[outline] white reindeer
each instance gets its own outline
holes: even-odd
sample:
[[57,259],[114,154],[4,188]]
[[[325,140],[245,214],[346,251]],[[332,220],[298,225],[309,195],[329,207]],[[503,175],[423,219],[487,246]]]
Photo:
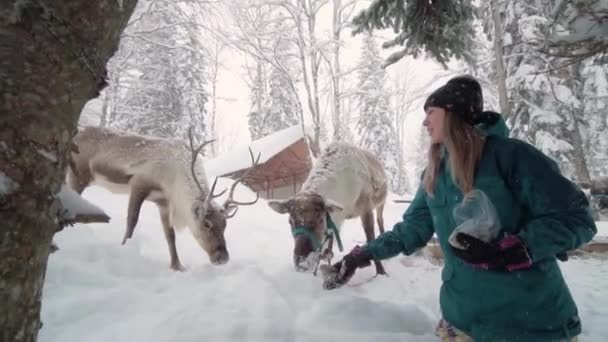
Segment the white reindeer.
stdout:
[[[210,191],[202,163],[197,157],[203,147],[212,141],[205,142],[195,149],[190,130],[190,147],[180,140],[139,135],[100,127],[85,127],[73,138],[78,151],[73,152],[67,174],[67,184],[79,194],[91,184],[96,184],[116,193],[128,193],[129,197],[126,229],[122,244],[132,237],[144,199],[156,204],[160,212],[160,217],[170,253],[170,267],[174,270],[183,270],[177,251],[175,241],[175,229],[181,229],[187,226],[198,243],[207,253],[212,264],[221,265],[228,262],[229,256],[224,235],[227,219],[234,216],[239,205],[249,205],[255,203],[258,199],[248,202],[238,202],[232,199],[234,188],[246,175],[235,181],[232,185],[227,200],[220,206],[213,200],[227,191],[214,194],[217,177]],[[251,153],[253,165],[258,164]]]
[[[384,232],[383,209],[387,194],[387,179],[381,162],[370,152],[346,143],[334,143],[329,146],[318,159],[301,189],[295,196],[286,200],[272,200],[268,202],[269,206],[278,213],[289,213],[289,221],[295,241],[293,259],[297,271],[308,271],[317,261],[312,257],[323,249],[320,258],[330,260],[333,255],[331,251],[334,238],[345,219],[360,217],[362,222],[367,241],[374,239],[374,208],[377,213],[377,221],[380,232]],[[385,274],[382,263],[375,262],[377,274]]]

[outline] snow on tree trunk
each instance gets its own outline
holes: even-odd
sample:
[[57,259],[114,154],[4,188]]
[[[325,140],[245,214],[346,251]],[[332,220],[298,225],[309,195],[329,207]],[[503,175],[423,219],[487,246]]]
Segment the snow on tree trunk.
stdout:
[[0,51],[0,87],[3,91],[3,99],[0,103],[0,180],[0,220],[3,226],[0,235],[0,341],[36,341],[40,325],[40,310],[45,272],[53,235],[58,227],[58,215],[61,210],[60,201],[53,195],[58,192],[64,179],[71,139],[75,132],[79,114],[87,100],[98,95],[105,81],[105,66],[108,59],[116,50],[120,35],[137,1],[124,0],[121,9],[118,2],[101,0],[95,2],[71,0],[44,3],[14,0],[2,2],[0,13],[0,40],[2,44]]
[[592,179],[608,174],[608,69],[608,65],[602,64],[596,61],[587,61],[579,67],[582,81],[580,95],[583,102],[583,117],[580,123],[582,127],[586,159],[588,162],[589,172]]

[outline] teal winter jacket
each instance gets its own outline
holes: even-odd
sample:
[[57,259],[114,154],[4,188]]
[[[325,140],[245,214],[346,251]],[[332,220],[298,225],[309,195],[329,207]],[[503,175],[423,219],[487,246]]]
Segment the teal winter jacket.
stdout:
[[484,128],[488,133],[483,152],[475,173],[474,187],[484,192],[496,208],[502,229],[499,238],[507,234],[517,234],[528,248],[533,262],[531,268],[514,272],[476,269],[454,256],[448,244],[448,238],[456,226],[452,213],[454,207],[462,201],[463,194],[454,183],[444,162],[438,176],[434,196],[429,196],[421,186],[403,217],[394,227],[366,245],[365,249],[377,260],[387,259],[401,253],[409,255],[424,246],[436,234],[445,257],[440,294],[440,304],[443,318],[478,341],[553,341],[578,335],[582,330],[575,303],[563,278],[556,258],[590,241],[597,231],[586,196],[577,186],[563,176],[554,162],[534,147],[524,142],[506,137],[508,131],[503,121],[499,120],[494,126]]

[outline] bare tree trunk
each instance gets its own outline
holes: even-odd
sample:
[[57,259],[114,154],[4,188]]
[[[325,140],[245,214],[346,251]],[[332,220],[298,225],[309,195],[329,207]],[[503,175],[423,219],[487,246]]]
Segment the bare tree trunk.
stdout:
[[3,2],[0,9],[0,87],[2,91],[0,105],[0,219],[2,226],[0,233],[0,341],[35,341],[41,326],[40,312],[43,284],[52,238],[57,228],[57,214],[61,210],[59,201],[55,197],[64,179],[71,139],[75,131],[79,115],[86,101],[97,95],[105,82],[105,66],[108,59],[116,50],[120,34],[135,6],[137,0],[101,0],[97,1],[69,0],[53,2],[42,2],[12,0]]
[[[318,76],[320,61],[320,56],[317,45],[315,33],[316,15],[323,3],[322,1],[298,1],[295,5],[288,1],[282,3],[282,5],[288,12],[294,22],[297,30],[298,38],[297,46],[302,67],[303,79],[307,97],[308,107],[312,118],[314,134],[313,140],[311,142],[311,150],[314,156],[318,156],[320,149],[321,121],[318,88]],[[306,20],[307,32],[304,30],[302,16],[302,12]]]
[[[571,141],[575,150],[572,156],[572,160],[574,164],[577,180],[580,182],[589,183],[591,182],[591,178],[585,151],[583,136],[579,122],[585,119],[583,117],[584,106],[579,103],[579,107],[573,108],[569,106],[568,110],[573,124],[572,130]],[[573,66],[569,68],[570,75],[572,75],[570,86],[574,90],[576,87],[574,80],[580,79],[580,71],[581,65]]]
[[99,125],[101,127],[106,127],[108,124],[109,108],[109,97],[107,89],[103,92],[102,99],[102,104],[101,115]]
[[578,120],[575,115],[572,114],[572,118],[574,125],[573,129],[574,133],[572,137],[572,141],[574,145],[575,151],[576,151],[573,156],[573,161],[575,165],[576,173],[578,181],[585,182],[590,182],[590,175],[585,156],[582,139],[578,122]]
[[511,111],[506,85],[506,72],[504,64],[503,51],[503,26],[499,6],[496,0],[491,0],[491,4],[495,36],[494,42],[494,47],[496,55],[496,64],[499,99],[499,103],[502,114],[507,120],[511,115]]
[[333,79],[333,116],[334,134],[333,141],[341,140],[343,127],[342,128],[341,113],[340,84],[341,71],[340,64],[340,54],[341,16],[341,10],[342,4],[341,0],[334,0],[333,5],[333,41],[334,47],[333,56],[334,60],[333,73],[332,75]]
[[[407,113],[404,107],[405,98],[406,94],[404,82],[401,78],[399,74],[396,74],[394,78],[393,88],[394,100],[394,119],[395,127],[399,149],[399,154],[397,157],[397,167],[399,171],[404,169],[403,147],[404,137],[404,123]],[[396,189],[402,189],[403,177],[397,177]]]
[[[213,59],[212,64],[212,100],[211,121],[210,128],[212,135],[216,141],[219,137],[216,134],[216,123],[217,101],[217,86],[219,70],[220,67],[219,58],[223,45],[218,41],[216,41],[215,44]],[[216,142],[215,144],[212,144],[212,155],[217,157],[218,151],[218,147],[219,143]]]
[[313,108],[312,112],[315,129],[315,148],[318,152],[320,149],[321,125],[322,125],[320,112],[319,95],[319,87],[318,82],[320,62],[320,55],[317,49],[318,49],[315,32],[316,20],[316,12],[311,4],[308,10],[304,10],[307,15],[308,32],[309,48],[308,52],[309,56],[310,68],[312,80],[312,86]]

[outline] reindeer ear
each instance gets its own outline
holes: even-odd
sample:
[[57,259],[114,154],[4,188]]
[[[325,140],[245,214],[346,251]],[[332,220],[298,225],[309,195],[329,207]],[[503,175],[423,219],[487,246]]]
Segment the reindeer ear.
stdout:
[[267,203],[272,209],[278,213],[283,214],[288,213],[290,209],[291,205],[291,200],[269,200]]
[[325,198],[324,201],[325,207],[328,212],[341,211],[343,210],[343,207],[338,203],[330,199]]

